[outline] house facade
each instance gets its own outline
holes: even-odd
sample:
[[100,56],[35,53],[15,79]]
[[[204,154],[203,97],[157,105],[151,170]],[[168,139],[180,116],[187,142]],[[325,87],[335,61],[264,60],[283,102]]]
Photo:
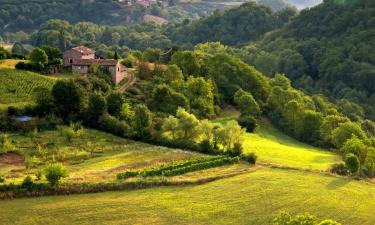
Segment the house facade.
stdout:
[[112,75],[112,79],[115,84],[117,84],[122,81],[127,74],[127,68],[121,64],[120,64],[118,60],[110,59],[104,59],[96,55],[95,51],[89,48],[83,46],[79,46],[66,51],[63,54],[63,63],[64,67],[71,67],[72,71],[83,74],[88,74],[90,66],[95,63],[101,65],[105,69]]

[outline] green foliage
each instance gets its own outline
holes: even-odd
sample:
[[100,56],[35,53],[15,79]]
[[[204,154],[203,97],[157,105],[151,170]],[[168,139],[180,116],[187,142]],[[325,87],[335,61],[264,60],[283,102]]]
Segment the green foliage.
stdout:
[[187,98],[182,94],[175,91],[170,87],[167,85],[159,85],[154,88],[152,95],[152,101],[151,103],[153,108],[157,111],[173,114],[176,112],[177,108],[181,107],[187,109],[189,109],[189,102]]
[[312,216],[308,214],[299,214],[295,216],[290,215],[288,212],[282,211],[274,218],[273,224],[276,225],[315,225],[315,217]]
[[66,177],[68,176],[68,172],[67,170],[62,164],[54,163],[55,164],[50,164],[46,166],[44,173],[47,180],[51,186],[55,186],[58,185],[61,179]]
[[107,104],[107,110],[109,114],[116,117],[120,117],[123,104],[124,104],[125,100],[121,94],[119,93],[112,93],[106,98]]
[[230,164],[239,163],[239,157],[215,156],[216,157],[211,157],[194,159],[186,161],[162,165],[159,167],[137,171],[126,171],[117,175],[117,179],[125,179],[136,176],[140,175],[144,177],[153,176],[174,176],[196,171],[202,170],[210,168],[217,167]]
[[253,116],[249,115],[241,115],[237,120],[240,126],[246,129],[246,131],[252,133],[257,127],[258,126],[257,121]]
[[250,93],[246,92],[241,89],[240,89],[235,93],[234,97],[234,101],[235,103],[238,107],[241,113],[241,114],[250,115],[256,117],[260,115],[261,114],[261,110],[258,104]]
[[21,43],[16,42],[16,43],[13,44],[12,51],[11,49],[12,54],[23,55],[27,52],[26,51]]
[[48,63],[48,57],[46,53],[43,49],[39,48],[36,48],[32,50],[29,57],[30,57],[30,61],[33,63],[40,63],[44,65]]
[[339,148],[340,148],[344,145],[346,141],[352,137],[354,135],[359,138],[362,139],[363,139],[367,136],[365,134],[359,125],[355,123],[351,122],[344,122],[346,123],[341,123],[337,128],[333,130],[332,135],[332,141],[335,146]]
[[340,150],[344,153],[346,154],[351,153],[355,154],[358,158],[359,157],[361,162],[363,163],[366,157],[366,153],[367,151],[366,146],[363,141],[356,136],[354,135],[352,135],[352,137],[346,141]]
[[351,173],[354,174],[359,170],[360,166],[360,161],[358,157],[352,153],[350,153],[345,156],[345,163]]
[[143,59],[147,61],[152,63],[157,62],[160,60],[161,55],[161,51],[162,50],[153,48],[149,48],[145,50],[143,54]]
[[200,75],[200,65],[198,61],[198,59],[194,53],[190,51],[178,51],[172,55],[171,63],[177,65],[182,71],[185,76],[193,75],[196,76]]
[[330,171],[331,173],[335,173],[339,175],[345,176],[349,174],[349,170],[345,164],[343,163],[336,163],[331,166]]
[[140,138],[146,138],[150,136],[152,127],[152,114],[147,107],[148,106],[142,105],[137,105],[134,110],[134,117],[132,123],[132,127],[134,131],[136,136]]
[[182,134],[182,138],[186,140],[193,140],[199,136],[198,128],[199,122],[199,121],[194,115],[189,113],[183,108],[178,108],[177,112],[176,113],[176,118],[178,119],[179,123],[178,122],[178,127]]
[[4,134],[0,134],[0,154],[3,153],[5,153],[16,150],[16,149],[13,143],[12,144],[12,140],[7,136],[9,135]]
[[89,99],[87,121],[91,124],[89,125],[94,126],[98,123],[97,122],[101,115],[103,115],[106,111],[106,100],[102,95],[94,93],[94,94],[91,95]]
[[186,85],[184,93],[187,98],[189,99],[190,103],[191,112],[200,117],[208,118],[214,116],[214,88],[212,82],[201,77],[196,78],[191,76],[187,80],[185,85]]
[[54,99],[57,110],[58,115],[62,116],[66,120],[71,120],[81,113],[84,99],[83,91],[80,85],[76,84],[73,80],[60,80],[55,83],[52,89],[52,95]]
[[244,160],[253,165],[255,165],[258,157],[255,153],[251,152],[249,153],[243,154],[242,153],[241,158]]

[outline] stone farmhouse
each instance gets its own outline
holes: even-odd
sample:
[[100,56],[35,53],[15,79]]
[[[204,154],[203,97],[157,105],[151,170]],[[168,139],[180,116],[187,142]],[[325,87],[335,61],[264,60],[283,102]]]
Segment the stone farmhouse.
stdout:
[[99,64],[111,74],[113,82],[117,84],[122,81],[127,74],[127,68],[121,64],[118,60],[110,59],[105,59],[95,54],[97,53],[93,50],[84,46],[79,46],[66,51],[63,54],[63,67],[71,67],[72,71],[83,74],[87,74],[91,65],[95,63]]

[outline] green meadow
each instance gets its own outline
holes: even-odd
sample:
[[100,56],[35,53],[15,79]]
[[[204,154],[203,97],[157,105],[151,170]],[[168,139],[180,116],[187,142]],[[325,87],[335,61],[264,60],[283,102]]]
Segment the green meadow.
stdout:
[[76,224],[235,224],[272,224],[273,217],[281,210],[287,210],[293,213],[307,212],[316,215],[318,219],[332,218],[344,224],[359,225],[371,225],[375,224],[373,213],[375,206],[375,186],[362,182],[309,172],[279,169],[260,168],[254,171],[241,175],[201,185],[178,187],[163,187],[124,192],[112,192],[69,196],[47,197],[6,201],[0,201],[0,224]]

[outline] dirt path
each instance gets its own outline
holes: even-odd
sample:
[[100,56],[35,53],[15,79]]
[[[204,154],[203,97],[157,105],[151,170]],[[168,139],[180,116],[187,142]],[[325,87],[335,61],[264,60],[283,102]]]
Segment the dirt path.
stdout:
[[129,80],[124,84],[122,86],[118,87],[118,91],[123,93],[124,92],[137,81],[137,79],[134,74],[135,73],[129,72],[128,71]]

